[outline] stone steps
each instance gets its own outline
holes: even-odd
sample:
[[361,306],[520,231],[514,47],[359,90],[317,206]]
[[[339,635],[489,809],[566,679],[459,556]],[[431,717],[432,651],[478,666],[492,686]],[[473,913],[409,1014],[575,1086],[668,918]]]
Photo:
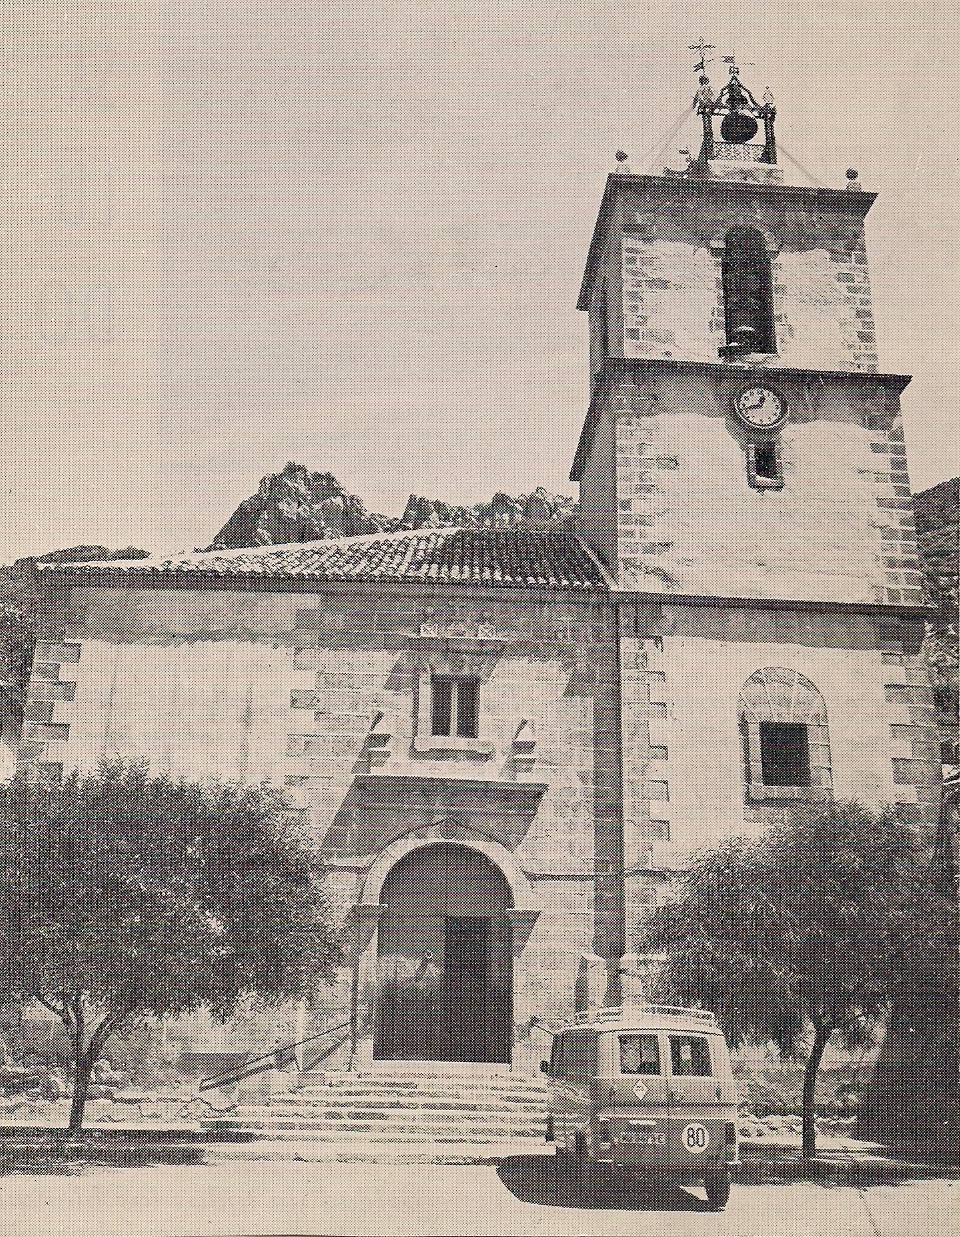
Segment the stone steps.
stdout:
[[250,1154],[256,1155],[255,1143],[274,1145],[281,1156],[319,1155],[337,1158],[376,1158],[377,1152],[391,1159],[400,1154],[422,1156],[432,1147],[434,1157],[458,1157],[495,1146],[542,1148],[546,1117],[546,1093],[540,1081],[507,1073],[477,1070],[448,1074],[440,1070],[406,1069],[394,1075],[386,1072],[363,1074],[306,1074],[297,1088],[264,1101],[243,1103],[201,1122],[206,1132],[227,1139],[231,1130],[253,1135]]
[[[337,1142],[358,1141],[367,1145],[395,1142],[415,1142],[436,1141],[479,1144],[494,1141],[512,1141],[518,1139],[543,1141],[543,1130],[538,1133],[527,1125],[515,1126],[500,1126],[483,1123],[439,1125],[431,1124],[398,1124],[394,1126],[374,1126],[369,1123],[312,1123],[272,1122],[260,1125],[244,1123],[240,1128],[251,1133],[256,1139],[299,1141],[332,1141]],[[218,1122],[203,1122],[204,1133],[211,1134],[217,1133]]]
[[207,1162],[291,1161],[301,1163],[367,1163],[464,1165],[497,1162],[509,1157],[553,1155],[553,1148],[542,1140],[516,1139],[499,1142],[486,1141],[479,1143],[423,1141],[373,1143],[368,1139],[342,1142],[332,1139],[317,1141],[256,1140],[244,1143],[213,1143],[207,1148]]
[[542,1104],[545,1098],[544,1092],[501,1088],[482,1088],[432,1087],[428,1085],[415,1088],[379,1088],[322,1086],[299,1086],[295,1093],[304,1100],[316,1100],[324,1102],[331,1098],[344,1102],[413,1101],[428,1098],[436,1102],[481,1103],[514,1103]]
[[406,1105],[394,1107],[361,1108],[323,1104],[317,1107],[300,1107],[296,1105],[271,1105],[231,1108],[222,1114],[231,1121],[263,1121],[268,1118],[277,1121],[413,1121],[468,1121],[481,1118],[499,1118],[506,1122],[535,1122],[543,1118],[543,1108],[531,1106],[520,1108],[505,1105],[450,1107],[428,1105]]

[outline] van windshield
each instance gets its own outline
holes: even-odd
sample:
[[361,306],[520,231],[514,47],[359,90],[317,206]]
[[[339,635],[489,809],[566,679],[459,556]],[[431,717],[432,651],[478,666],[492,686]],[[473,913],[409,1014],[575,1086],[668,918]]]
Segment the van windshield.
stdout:
[[619,1036],[620,1063],[620,1072],[624,1074],[659,1075],[661,1071],[658,1038],[655,1034],[627,1034]]

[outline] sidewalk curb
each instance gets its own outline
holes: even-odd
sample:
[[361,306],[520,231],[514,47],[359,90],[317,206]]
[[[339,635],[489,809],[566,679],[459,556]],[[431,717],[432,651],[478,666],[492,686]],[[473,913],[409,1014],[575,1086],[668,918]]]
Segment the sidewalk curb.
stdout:
[[951,1166],[901,1161],[883,1157],[869,1158],[822,1156],[806,1161],[798,1157],[769,1158],[752,1155],[740,1161],[732,1170],[733,1180],[741,1184],[759,1184],[772,1181],[790,1182],[814,1181],[838,1184],[861,1185],[893,1184],[913,1180],[928,1180],[932,1179],[955,1180],[960,1179],[960,1170]]

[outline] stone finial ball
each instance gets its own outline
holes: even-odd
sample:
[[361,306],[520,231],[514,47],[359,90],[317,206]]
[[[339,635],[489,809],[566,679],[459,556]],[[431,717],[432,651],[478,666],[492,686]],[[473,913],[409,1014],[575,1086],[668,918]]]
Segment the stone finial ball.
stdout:
[[852,182],[858,178],[858,174],[857,170],[851,168],[846,171],[846,178]]

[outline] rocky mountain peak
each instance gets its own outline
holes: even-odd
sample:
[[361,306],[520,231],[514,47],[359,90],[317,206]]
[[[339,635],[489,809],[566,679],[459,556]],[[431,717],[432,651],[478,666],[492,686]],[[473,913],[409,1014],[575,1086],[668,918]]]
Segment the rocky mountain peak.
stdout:
[[359,497],[347,493],[331,473],[311,471],[302,465],[290,462],[280,473],[263,477],[256,493],[242,503],[214,540],[212,548],[236,548],[302,542],[360,535],[392,530],[399,522],[368,513]]
[[394,517],[368,512],[359,496],[347,493],[332,474],[311,471],[301,464],[290,463],[279,473],[264,477],[254,495],[243,501],[212,543],[212,548],[241,548],[434,527],[489,527],[572,528],[576,505],[570,497],[552,495],[542,487],[516,498],[499,492],[489,501],[471,506],[455,505],[411,494],[402,516]]

